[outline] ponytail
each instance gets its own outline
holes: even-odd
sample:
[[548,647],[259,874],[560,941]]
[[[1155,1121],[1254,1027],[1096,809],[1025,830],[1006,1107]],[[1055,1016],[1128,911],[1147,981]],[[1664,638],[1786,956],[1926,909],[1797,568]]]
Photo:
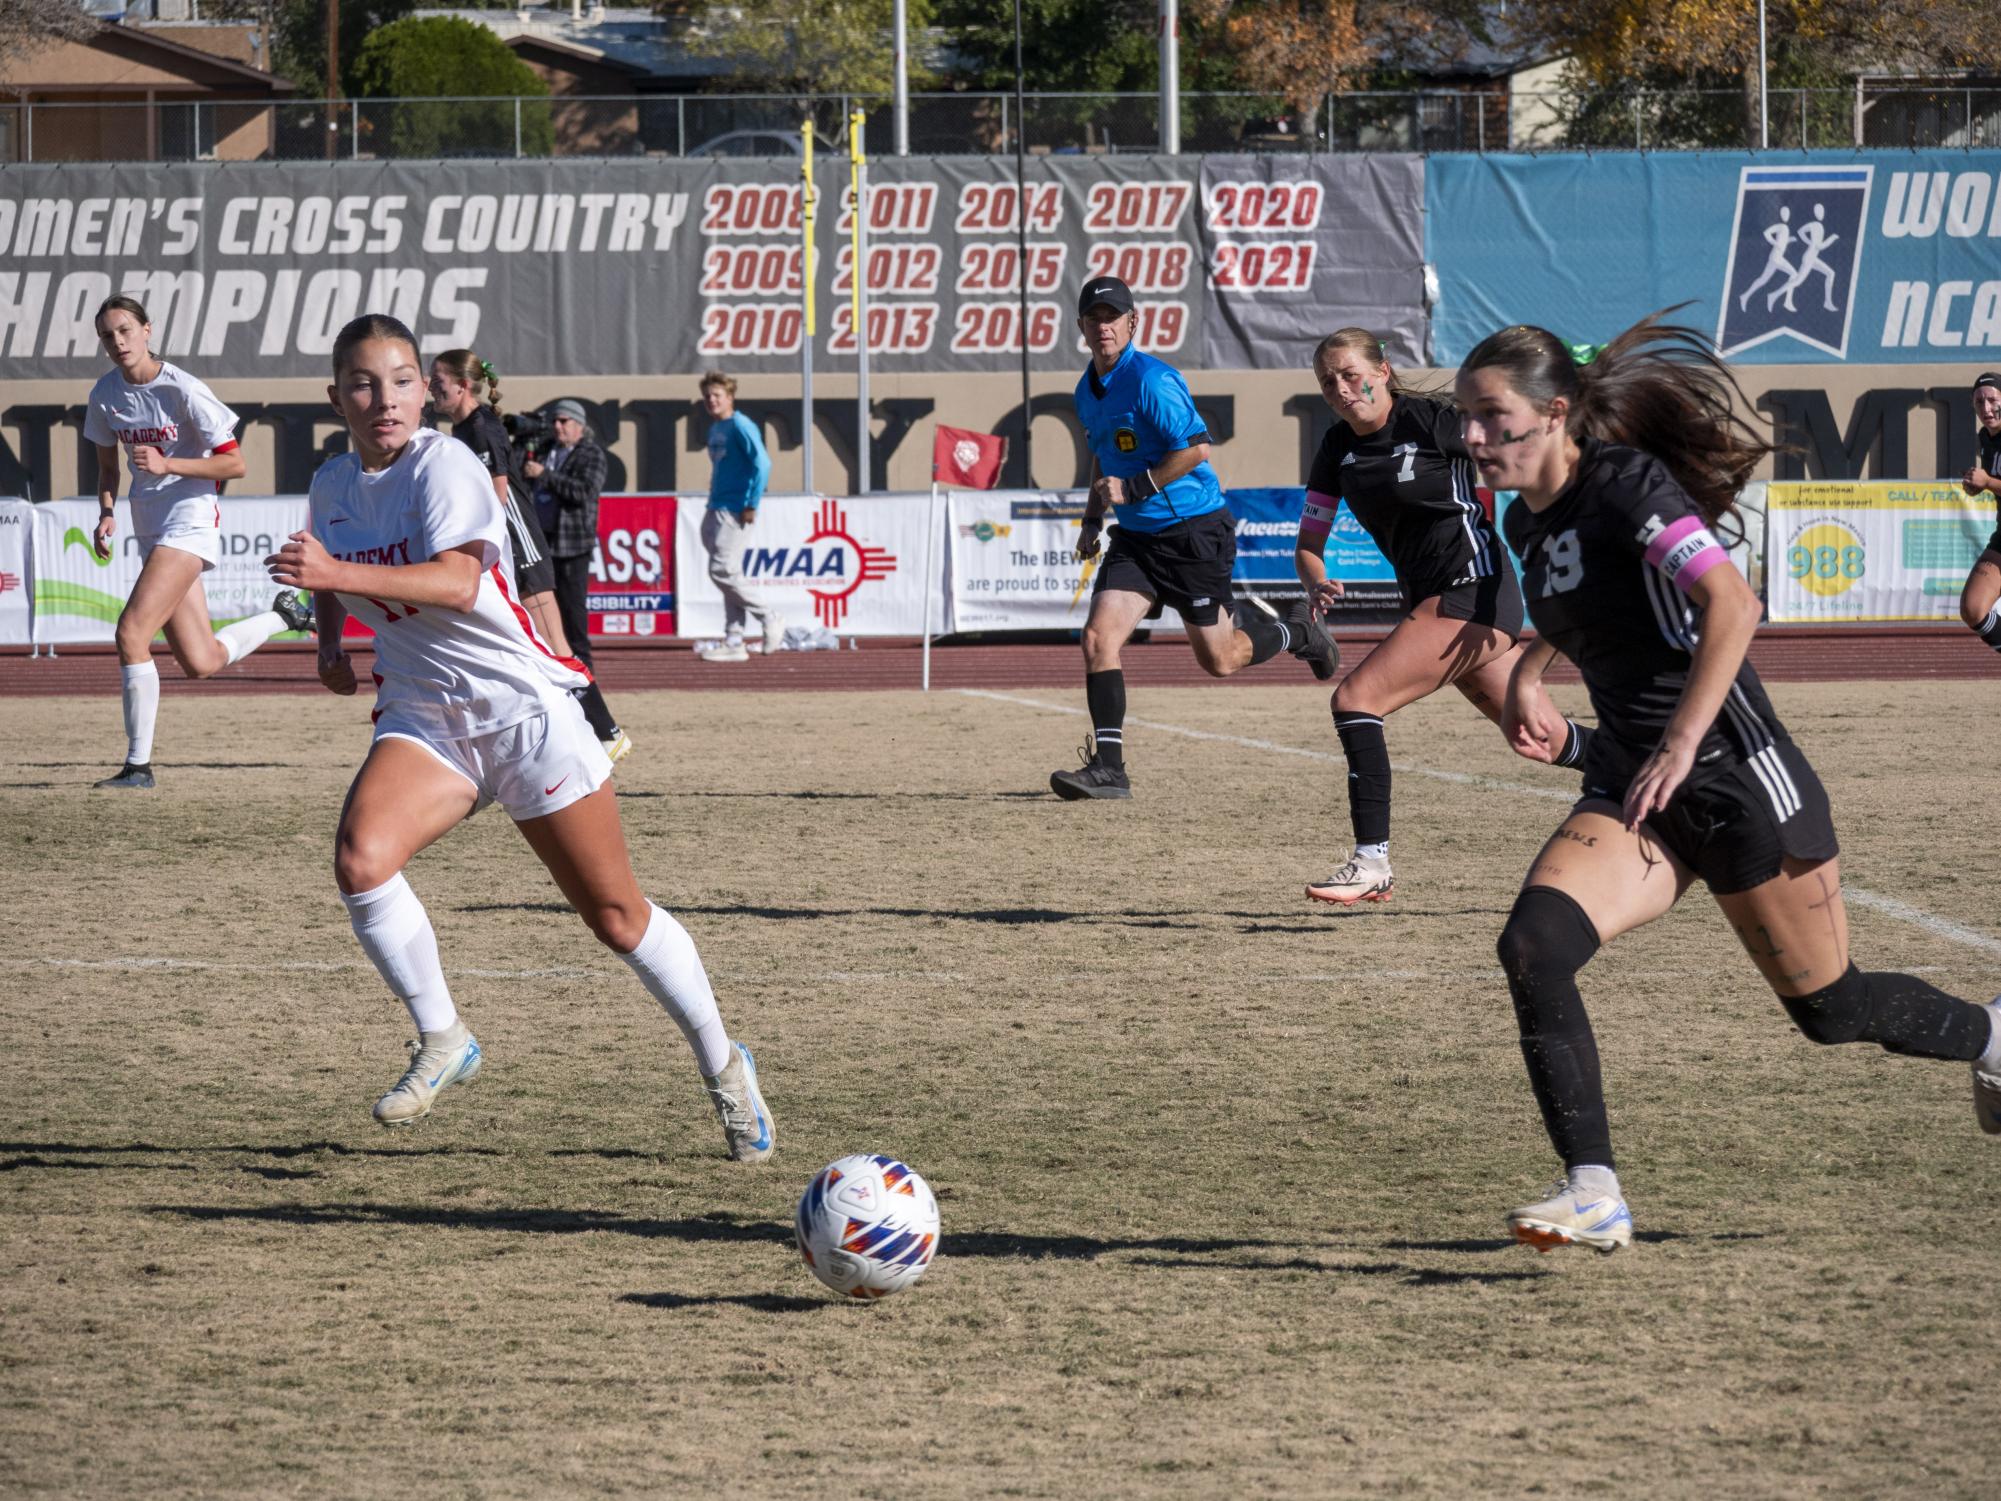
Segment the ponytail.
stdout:
[[494,415],[502,415],[499,373],[491,362],[480,358],[471,349],[452,349],[435,356],[433,363],[448,372],[455,380],[471,389],[476,399],[483,396]]

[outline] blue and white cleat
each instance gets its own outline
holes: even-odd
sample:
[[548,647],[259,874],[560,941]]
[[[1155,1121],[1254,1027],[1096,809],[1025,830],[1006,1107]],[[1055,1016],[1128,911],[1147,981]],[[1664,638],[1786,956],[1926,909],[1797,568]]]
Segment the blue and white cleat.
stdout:
[[1554,1185],[1549,1199],[1514,1210],[1508,1217],[1508,1225],[1517,1240],[1544,1252],[1566,1245],[1583,1245],[1606,1254],[1632,1243],[1632,1219],[1626,1201],[1617,1194],[1581,1194],[1573,1191],[1568,1176]]
[[373,1109],[374,1120],[386,1127],[407,1126],[429,1114],[436,1096],[443,1088],[472,1079],[481,1069],[483,1054],[480,1046],[461,1020],[445,1031],[422,1034],[413,1047],[412,1063],[397,1084],[377,1101]]
[[703,1079],[724,1131],[729,1154],[734,1161],[750,1163],[761,1162],[770,1156],[775,1146],[775,1127],[758,1084],[756,1067],[749,1048],[740,1042],[731,1042],[732,1057],[720,1075]]

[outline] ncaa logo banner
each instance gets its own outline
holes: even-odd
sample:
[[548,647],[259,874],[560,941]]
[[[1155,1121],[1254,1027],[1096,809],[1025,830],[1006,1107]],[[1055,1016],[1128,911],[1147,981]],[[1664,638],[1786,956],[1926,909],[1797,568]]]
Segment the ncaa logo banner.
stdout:
[[1437,364],[1456,365],[1486,335],[1515,322],[1541,325],[1572,342],[1601,342],[1652,311],[1679,306],[1673,320],[1711,333],[1731,361],[1748,364],[1994,363],[2001,346],[2001,150],[1864,152],[1435,157],[1427,163],[1427,257],[1439,279],[1432,337]]
[[[941,587],[924,566],[927,512],[931,502],[929,494],[882,494],[846,499],[805,495],[765,495],[733,561],[750,595],[775,606],[788,626],[823,627],[847,636],[921,635],[926,591]],[[724,602],[710,575],[710,561],[700,539],[706,496],[681,496],[675,520],[676,627],[680,636],[717,637],[725,628]]]

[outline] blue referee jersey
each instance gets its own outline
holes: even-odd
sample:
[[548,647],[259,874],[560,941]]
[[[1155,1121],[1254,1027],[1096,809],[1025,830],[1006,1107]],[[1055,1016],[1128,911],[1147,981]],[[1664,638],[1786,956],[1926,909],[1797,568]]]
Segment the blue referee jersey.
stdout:
[[[1129,344],[1109,374],[1101,379],[1092,363],[1075,389],[1075,405],[1102,473],[1122,480],[1136,478],[1174,452],[1210,441],[1183,377],[1173,367]],[[1115,507],[1117,525],[1126,531],[1152,533],[1221,508],[1224,503],[1217,475],[1206,460],[1153,496]]]

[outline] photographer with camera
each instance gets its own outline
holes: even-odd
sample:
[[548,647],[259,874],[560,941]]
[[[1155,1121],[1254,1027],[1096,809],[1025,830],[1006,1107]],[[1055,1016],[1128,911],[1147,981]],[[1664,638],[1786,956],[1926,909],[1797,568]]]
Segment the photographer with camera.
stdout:
[[[565,399],[553,404],[549,438],[531,437],[526,444],[522,473],[529,483],[537,518],[552,547],[557,605],[572,653],[592,671],[593,681],[580,697],[590,725],[615,763],[630,750],[632,742],[611,715],[596,680],[588,633],[587,600],[590,567],[596,546],[598,502],[608,467],[604,450],[590,437],[582,404]],[[522,428],[517,425],[517,442],[522,441]]]

